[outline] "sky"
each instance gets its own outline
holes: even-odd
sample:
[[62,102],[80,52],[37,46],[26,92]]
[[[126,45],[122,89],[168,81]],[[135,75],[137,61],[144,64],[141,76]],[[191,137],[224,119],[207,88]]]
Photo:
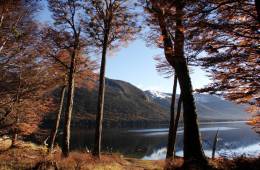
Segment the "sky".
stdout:
[[[166,79],[157,72],[155,68],[156,63],[153,59],[153,57],[159,54],[163,54],[163,50],[153,47],[147,47],[145,41],[141,38],[137,38],[135,41],[131,42],[125,48],[125,46],[118,50],[117,52],[107,56],[106,77],[108,78],[126,81],[134,85],[143,90],[155,90],[157,91],[171,93],[172,91],[173,78]],[[207,75],[207,73],[198,67],[193,67],[193,74],[191,74],[192,84],[194,89],[203,87],[211,82]],[[51,22],[51,15],[47,8],[45,3],[45,6],[42,11],[40,11],[38,19],[42,22]],[[179,88],[177,92],[179,94]]]
[[[131,83],[144,90],[155,90],[163,92],[168,92],[168,93],[172,91],[173,78],[165,78],[156,71],[155,67],[156,63],[153,59],[153,57],[159,54],[161,54],[164,52],[160,49],[156,48],[146,47],[146,43],[141,39],[137,39],[137,40],[131,43],[125,48],[121,48],[121,50],[112,56],[108,56],[107,71],[107,77],[114,79],[123,80]],[[195,73],[191,74],[192,82],[194,88],[200,88],[206,85],[211,82],[207,76],[206,77],[206,72],[198,67],[193,67],[194,72]]]

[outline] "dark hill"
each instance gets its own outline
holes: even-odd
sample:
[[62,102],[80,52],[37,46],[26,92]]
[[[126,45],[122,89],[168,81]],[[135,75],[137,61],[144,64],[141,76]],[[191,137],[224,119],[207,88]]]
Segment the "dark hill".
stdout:
[[[104,108],[104,117],[105,125],[120,126],[138,126],[144,124],[163,123],[167,123],[169,119],[169,115],[167,110],[156,103],[148,100],[144,92],[131,84],[123,81],[118,80],[106,79],[105,103]],[[95,121],[95,115],[97,111],[97,93],[98,85],[94,90],[90,90],[85,88],[76,88],[75,93],[73,120],[72,124],[76,125],[75,124],[83,126],[93,126]],[[55,113],[47,117],[44,122],[44,126],[48,126],[53,123]],[[54,94],[56,99],[58,99],[59,90],[56,90]]]
[[[106,88],[105,97],[104,120],[105,126],[113,126],[122,127],[130,126],[135,127],[140,126],[153,125],[161,123],[165,124],[169,122],[169,111],[171,98],[171,94],[158,92],[144,91],[141,90],[129,83],[118,80],[106,79]],[[220,121],[245,120],[250,116],[244,112],[244,107],[211,95],[203,94],[195,94],[195,98],[200,121]],[[93,91],[85,88],[77,88],[75,91],[75,98],[72,125],[83,126],[94,126],[97,103],[97,91],[98,87],[97,84]],[[47,116],[43,122],[43,126],[51,127],[56,113],[53,113]],[[55,99],[58,99],[59,89],[54,92]]]

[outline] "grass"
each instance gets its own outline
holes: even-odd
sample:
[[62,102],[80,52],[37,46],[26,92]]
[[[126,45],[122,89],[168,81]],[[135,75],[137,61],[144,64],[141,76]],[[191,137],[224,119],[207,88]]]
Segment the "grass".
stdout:
[[[167,161],[161,160],[155,161],[149,160],[145,160],[130,158],[126,158],[121,155],[117,153],[109,154],[103,153],[100,160],[95,158],[91,154],[84,152],[71,152],[69,157],[65,158],[62,156],[60,148],[56,147],[51,155],[50,153],[49,155],[47,147],[38,145],[31,143],[27,142],[19,141],[16,147],[11,147],[11,140],[0,140],[0,170],[21,170],[36,169],[41,170],[50,169],[56,167],[60,170],[149,170],[178,169],[182,169],[183,162],[183,158],[178,158],[173,161]],[[209,169],[216,170],[259,170],[260,164],[260,158],[252,158],[241,157],[231,160],[229,160],[220,158],[212,160],[209,160],[210,166],[207,170]],[[198,169],[197,167],[192,169]]]
[[[38,166],[43,166],[55,165],[59,168],[57,169],[68,170],[122,170],[126,169],[133,170],[148,170],[163,169],[164,161],[150,161],[142,160],[131,158],[125,158],[119,154],[109,154],[103,153],[100,160],[95,158],[91,154],[84,152],[71,152],[69,157],[65,158],[62,156],[60,148],[56,147],[51,155],[50,153],[49,155],[47,147],[38,145],[31,143],[27,142],[19,141],[16,147],[7,148],[11,146],[6,143],[0,143],[0,147],[1,146],[7,145],[1,148],[0,153],[0,170],[15,170],[19,169],[24,170],[32,169]],[[42,169],[47,169],[46,167]]]

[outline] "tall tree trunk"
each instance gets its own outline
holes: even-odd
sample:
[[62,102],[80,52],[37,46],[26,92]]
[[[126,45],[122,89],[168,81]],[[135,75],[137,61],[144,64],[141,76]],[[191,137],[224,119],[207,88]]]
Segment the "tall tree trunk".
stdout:
[[191,80],[190,79],[188,69],[185,63],[180,62],[176,67],[176,72],[179,72],[176,74],[179,74],[178,78],[179,80],[183,98],[183,102],[184,114],[183,113],[184,121],[184,156],[185,160],[194,159],[201,160],[205,160],[205,156],[202,147],[200,139],[199,129],[198,126],[196,109],[192,92]]
[[174,112],[175,114],[175,101],[176,97],[177,83],[177,75],[175,74],[174,78],[173,89],[171,102],[170,117],[169,131],[168,136],[168,143],[167,148],[166,159],[172,158],[173,157],[174,149],[174,143],[173,139],[174,137],[173,135],[174,131],[173,127],[174,127],[175,116]]
[[183,114],[184,120],[184,158],[186,163],[190,160],[195,160],[200,162],[207,163],[207,160],[203,151],[202,146],[200,139],[200,135],[198,126],[196,109],[192,92],[192,87],[187,64],[184,55],[184,29],[182,24],[183,14],[183,2],[180,0],[176,2],[176,29],[175,34],[174,51],[173,48],[173,44],[169,35],[166,24],[164,18],[164,14],[162,13],[158,14],[158,19],[162,34],[164,38],[164,50],[167,61],[174,67],[177,76],[179,81],[181,91],[183,98],[183,106],[184,110]]
[[175,65],[175,69],[179,82],[181,90],[184,110],[184,115],[183,113],[184,121],[184,159],[187,160],[194,159],[204,161],[206,160],[202,147],[197,119],[196,107],[195,105],[194,98],[192,92],[193,91],[191,81],[187,64],[186,60],[184,56],[184,28],[182,23],[183,15],[183,5],[181,1],[177,1],[176,6],[176,27],[174,47],[174,55],[176,59]]
[[177,106],[177,111],[174,125],[173,130],[173,137],[174,149],[173,151],[175,157],[175,148],[177,133],[179,121],[181,112],[182,100],[182,96],[180,93],[180,95]]
[[66,86],[64,85],[61,90],[60,96],[59,107],[58,114],[56,116],[56,120],[55,125],[52,130],[50,136],[49,152],[51,152],[52,151],[54,146],[55,140],[58,130],[60,122],[60,120],[62,112],[63,107],[64,99],[66,88]]
[[99,83],[98,104],[97,109],[96,124],[95,135],[95,139],[94,146],[93,155],[99,157],[100,159],[101,147],[102,128],[103,119],[104,105],[105,87],[105,77],[106,63],[106,59],[107,47],[109,30],[107,28],[104,37],[102,56],[101,66],[100,70]]
[[75,49],[72,54],[71,57],[71,61],[69,74],[68,81],[68,91],[66,107],[65,118],[65,125],[63,131],[64,136],[63,137],[63,141],[62,152],[65,157],[67,157],[69,156],[70,144],[70,135],[71,119],[73,108],[74,95],[74,91],[75,87],[74,88],[75,80],[75,73],[76,65],[75,67],[76,61],[76,48],[73,49]]

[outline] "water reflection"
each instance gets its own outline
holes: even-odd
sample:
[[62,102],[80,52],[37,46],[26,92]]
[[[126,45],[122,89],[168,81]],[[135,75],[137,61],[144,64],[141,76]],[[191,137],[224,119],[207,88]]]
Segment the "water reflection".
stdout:
[[[161,129],[153,130],[149,131],[149,129],[146,129],[142,130],[129,130],[130,132],[134,132],[145,133],[142,135],[147,136],[152,136],[163,135],[167,135],[168,133],[168,129]],[[205,132],[212,131],[216,132],[217,130],[221,131],[225,131],[237,129],[239,128],[225,127],[203,127],[205,128],[200,128],[200,132]],[[185,131],[182,130],[179,130],[178,129],[177,134],[181,134]]]
[[[214,156],[218,157],[220,156],[222,157],[231,158],[240,156],[255,157],[260,155],[260,142],[258,143],[247,146],[244,146],[236,148],[230,149],[223,149],[223,148],[216,151],[216,155]],[[159,149],[154,151],[152,154],[144,156],[143,159],[146,160],[160,160],[165,159],[167,150],[166,151],[166,147]],[[212,150],[204,150],[206,156],[211,157],[212,153]],[[179,150],[176,154],[178,156],[183,156],[183,151]]]
[[[119,152],[125,155],[138,158],[149,159],[164,159],[165,157],[168,132],[168,128],[160,128],[156,129],[104,129],[103,138],[103,143],[102,150],[108,152]],[[216,155],[227,156],[235,156],[243,154],[247,154],[248,156],[252,156],[260,154],[260,136],[253,131],[250,126],[247,125],[243,122],[223,122],[221,123],[206,123],[200,124],[201,137],[203,142],[203,147],[205,151],[206,155],[211,156],[211,152],[213,140],[215,135],[216,131],[219,130],[219,135],[220,139],[217,146],[217,151]],[[85,150],[86,148],[91,149],[93,148],[94,136],[94,130],[77,129],[73,129],[72,137],[71,148],[75,150]],[[177,137],[176,146],[177,155],[182,156],[182,151],[183,129],[181,126],[178,131]]]

